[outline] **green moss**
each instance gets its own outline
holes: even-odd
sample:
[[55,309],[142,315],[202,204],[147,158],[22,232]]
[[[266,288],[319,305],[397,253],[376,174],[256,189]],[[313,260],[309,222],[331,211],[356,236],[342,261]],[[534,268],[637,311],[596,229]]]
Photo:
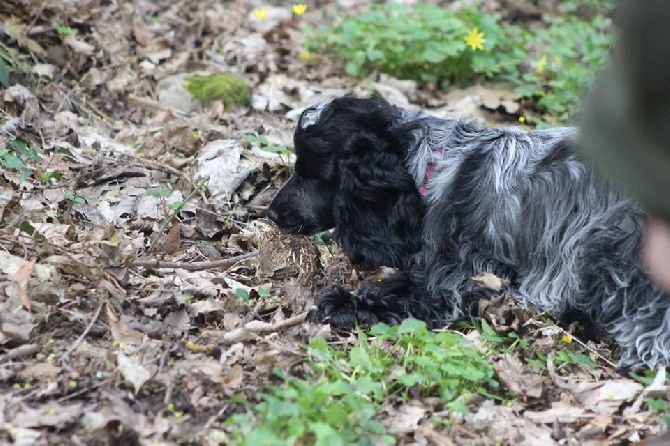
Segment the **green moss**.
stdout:
[[187,78],[184,83],[184,87],[198,100],[204,105],[216,100],[222,100],[226,107],[237,105],[250,105],[251,87],[243,80],[232,74],[213,74],[211,75],[195,75]]

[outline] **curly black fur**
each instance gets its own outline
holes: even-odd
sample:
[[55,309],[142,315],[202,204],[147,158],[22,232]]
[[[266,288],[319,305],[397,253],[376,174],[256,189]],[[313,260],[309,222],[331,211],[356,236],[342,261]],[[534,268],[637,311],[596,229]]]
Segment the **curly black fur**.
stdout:
[[320,113],[319,125],[299,126],[294,137],[296,160],[294,174],[274,199],[268,212],[269,217],[282,229],[291,233],[308,234],[335,227],[334,237],[354,264],[358,264],[365,268],[373,268],[381,265],[407,268],[412,255],[420,250],[422,221],[424,206],[411,174],[402,166],[406,153],[388,124],[399,117],[398,110],[391,108],[381,99],[362,101],[349,97],[328,103],[324,108],[309,109],[302,116],[301,123],[313,113]]
[[317,321],[328,320],[333,326],[398,322],[407,317],[422,319],[432,327],[441,327],[471,315],[484,291],[473,284],[472,276],[485,271],[510,279],[510,292],[519,302],[561,317],[580,317],[596,335],[614,338],[622,348],[621,366],[667,364],[670,352],[670,299],[649,280],[637,257],[646,216],[626,196],[600,178],[572,149],[576,131],[566,128],[529,132],[515,128],[481,128],[456,120],[446,120],[396,107],[379,98],[364,99],[344,97],[319,103],[303,112],[295,134],[296,172],[272,201],[267,215],[287,232],[308,234],[335,227],[334,237],[352,261],[365,267],[396,266],[402,271],[383,281],[363,285],[355,296],[337,285],[326,292],[318,302]]

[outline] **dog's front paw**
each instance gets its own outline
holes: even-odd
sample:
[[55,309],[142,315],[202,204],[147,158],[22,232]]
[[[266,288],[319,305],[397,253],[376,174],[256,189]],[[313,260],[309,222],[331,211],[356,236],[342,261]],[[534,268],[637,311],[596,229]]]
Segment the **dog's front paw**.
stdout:
[[317,310],[310,320],[317,323],[328,322],[332,327],[343,328],[350,328],[358,325],[369,326],[376,324],[379,319],[371,312],[362,307],[360,299],[356,296],[340,286],[335,286],[328,289],[322,296],[317,303]]

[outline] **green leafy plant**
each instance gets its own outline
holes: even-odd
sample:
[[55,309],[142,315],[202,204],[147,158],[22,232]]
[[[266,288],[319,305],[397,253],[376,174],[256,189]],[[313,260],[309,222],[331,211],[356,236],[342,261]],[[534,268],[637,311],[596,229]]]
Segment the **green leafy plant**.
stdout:
[[660,419],[667,425],[665,426],[670,426],[670,406],[667,400],[662,398],[655,398],[649,397],[645,399],[645,401],[649,408],[653,413],[661,415]]
[[274,153],[278,155],[282,163],[289,167],[290,170],[292,167],[290,163],[290,156],[292,153],[288,148],[282,145],[270,144],[268,140],[265,136],[261,135],[241,134],[241,139],[248,143],[255,143],[259,145],[260,149],[266,152],[270,153]]
[[[243,288],[237,288],[234,290],[236,294],[245,304],[249,304],[251,297],[250,292]],[[261,298],[265,299],[271,297],[271,293],[267,288],[260,286],[255,289],[256,294]]]
[[593,369],[596,367],[596,363],[586,354],[582,352],[577,351],[565,350],[557,350],[556,353],[556,363],[559,368],[567,366],[572,366],[577,365],[589,369]]
[[32,237],[36,240],[41,241],[45,241],[46,237],[35,228],[31,223],[25,220],[20,223],[19,228],[20,231],[26,233]]
[[[586,22],[573,17],[565,18],[548,18],[548,28],[538,30],[528,37],[533,42],[528,44],[529,52],[534,52],[537,56],[534,69],[523,72],[519,79],[512,79],[517,86],[516,91],[520,96],[537,98],[536,106],[540,112],[547,112],[555,116],[559,122],[567,122],[597,72],[606,64],[613,38],[609,33],[610,21],[601,16],[596,16],[593,20]],[[554,44],[561,41],[561,45]]]
[[[546,28],[530,29],[505,22],[494,14],[479,12],[476,8],[459,10],[421,3],[411,6],[388,3],[372,6],[369,12],[352,17],[339,17],[337,24],[321,26],[318,30],[307,29],[311,36],[307,47],[311,52],[328,55],[342,61],[347,73],[356,76],[364,76],[374,71],[384,72],[400,78],[426,82],[467,84],[487,79],[509,82],[514,85],[518,96],[533,99],[539,112],[551,114],[554,121],[565,122],[569,120],[584,90],[606,61],[612,41],[610,20],[605,18],[600,11],[608,12],[608,8],[595,8],[594,5],[610,3],[606,0],[592,0],[589,7],[594,13],[593,18],[586,20],[574,17],[546,19]],[[568,7],[579,8],[573,1]]]
[[174,403],[170,402],[169,404],[168,402],[167,408],[166,408],[168,412],[169,413],[176,418],[180,418],[183,416],[183,412],[181,411],[176,410]]
[[[485,342],[488,348],[496,352],[516,355],[529,365],[534,367],[540,372],[547,371],[548,354],[535,348],[532,343],[515,332],[501,333],[496,332],[485,320],[464,324],[464,329],[476,329],[480,334],[481,340]],[[561,372],[567,372],[577,367],[583,370],[595,370],[597,365],[580,343],[573,342],[573,336],[563,332],[555,342],[554,353],[554,362],[557,370]],[[548,317],[543,323],[552,326],[555,322]]]
[[[644,399],[652,413],[661,415],[661,419],[666,425],[670,426],[670,406],[665,398],[658,398],[650,396]],[[656,378],[657,370],[647,370],[642,372],[642,374],[636,373],[631,373],[631,377],[645,386],[649,387]],[[670,376],[670,372],[666,372],[666,381]]]
[[[404,397],[406,391],[417,386],[424,396],[438,396],[448,401],[475,393],[488,394],[488,389],[498,388],[498,384],[493,377],[493,369],[483,354],[472,346],[468,340],[458,333],[450,331],[438,332],[429,331],[424,322],[408,318],[399,327],[391,327],[384,324],[379,324],[371,328],[370,333],[375,338],[369,338],[364,332],[359,333],[359,344],[344,352],[333,349],[322,340],[314,340],[310,345],[309,351],[316,368],[327,371],[331,377],[350,380],[357,377],[368,376],[374,381],[385,382],[384,393],[397,393]],[[400,368],[389,378],[389,368],[399,364]]]
[[249,291],[243,288],[237,288],[234,290],[236,295],[241,299],[243,303],[248,305],[250,301],[250,296]]
[[148,188],[146,191],[148,195],[158,198],[167,198],[171,196],[173,192],[173,190],[169,188],[165,187],[157,187],[155,188]]
[[50,171],[48,172],[40,172],[39,177],[40,181],[43,183],[47,183],[51,181],[52,180],[59,180],[63,178],[64,176],[63,172],[54,171]]
[[39,157],[35,149],[30,146],[27,142],[21,139],[15,139],[7,142],[5,148],[0,149],[0,164],[5,168],[18,171],[20,174],[20,181],[23,181],[32,175],[32,169],[29,168],[29,163],[34,162],[39,160]]
[[160,199],[163,210],[165,214],[169,214],[172,210],[172,212],[180,210],[184,204],[182,201],[175,201],[171,203],[167,203],[166,199],[172,195],[173,191],[172,189],[164,187],[158,187],[156,188],[151,188],[147,189],[147,194]]
[[[13,21],[4,20],[2,24],[4,35],[0,42],[0,65],[4,65],[5,70],[0,69],[0,84],[4,84],[9,85],[9,73],[24,76],[32,76],[32,66],[34,59],[24,51],[24,49],[31,53],[43,54],[45,50],[40,45],[37,41],[29,37],[28,29],[32,26],[28,23],[24,24]],[[17,47],[10,45],[10,41],[14,41]]]
[[58,25],[54,27],[54,28],[61,37],[63,38],[77,35],[78,32],[77,29],[67,26],[60,26]]
[[87,203],[86,199],[72,192],[67,192],[63,195],[65,200],[61,204],[63,210],[56,215],[65,222],[71,221],[72,217],[72,210],[74,205],[83,205]]
[[582,16],[591,17],[598,15],[609,15],[614,9],[616,3],[612,0],[564,0],[561,5],[563,11],[567,13],[576,13]]
[[65,199],[75,204],[82,204],[80,205],[86,204],[86,199],[73,193],[65,193],[64,196]]
[[[23,181],[33,175],[37,179],[43,183],[47,183],[52,180],[60,180],[65,176],[63,172],[57,171],[43,171],[39,168],[35,167],[41,159],[36,150],[23,139],[15,139],[7,142],[4,148],[0,148],[0,165],[5,168],[20,172],[20,181]],[[57,148],[55,153],[73,156],[67,149]]]
[[498,50],[505,41],[504,30],[496,24],[497,16],[458,11],[421,3],[412,7],[398,4],[388,3],[372,6],[369,12],[352,17],[342,18],[339,24],[332,26],[322,26],[314,35],[308,46],[309,51],[318,52],[324,50],[343,60],[347,74],[361,76],[375,70],[388,73],[401,78],[414,79],[424,82],[433,82],[445,79],[452,82],[462,83],[471,82],[481,76],[474,68],[488,65],[477,61],[481,52],[466,44],[465,37],[475,28],[486,36],[483,46],[487,51]]
[[9,71],[5,64],[4,60],[1,56],[0,59],[0,86],[7,87],[9,86]]
[[253,407],[253,412],[229,418],[229,424],[234,427],[232,434],[235,444],[254,446],[263,445],[307,444],[316,445],[371,445],[371,437],[390,445],[393,441],[384,435],[384,427],[373,418],[377,411],[377,405],[370,401],[369,394],[379,385],[369,381],[353,383],[342,381],[322,381],[315,383],[306,382],[280,373],[277,374],[284,380],[281,384],[269,387],[259,396],[260,402]]
[[[481,352],[474,348],[461,334],[449,331],[433,332],[427,329],[424,322],[411,319],[403,322],[399,327],[395,328],[380,324],[372,328],[371,334],[400,348],[404,352],[401,358],[404,372],[398,375],[394,383],[404,390],[417,385],[425,396],[438,396],[449,402],[475,393],[488,394],[488,389],[498,387],[492,367]],[[393,358],[383,349],[377,346],[373,351],[381,358]],[[352,348],[352,355],[356,350]],[[353,356],[351,360],[355,364]]]
[[440,397],[451,411],[467,412],[466,402],[474,394],[490,395],[490,391],[498,387],[492,367],[483,354],[473,347],[462,335],[452,332],[432,332],[427,329],[425,323],[415,320],[406,320],[398,328],[379,324],[371,328],[370,335],[360,332],[358,345],[345,350],[335,349],[321,338],[312,339],[308,348],[308,362],[310,371],[304,380],[278,372],[281,384],[269,387],[258,395],[259,402],[254,405],[245,402],[246,413],[230,417],[229,429],[238,444],[314,444],[318,445],[345,444],[371,444],[371,438],[388,443],[393,440],[386,435],[383,426],[374,419],[385,400],[392,395],[407,400],[418,392],[424,397]]

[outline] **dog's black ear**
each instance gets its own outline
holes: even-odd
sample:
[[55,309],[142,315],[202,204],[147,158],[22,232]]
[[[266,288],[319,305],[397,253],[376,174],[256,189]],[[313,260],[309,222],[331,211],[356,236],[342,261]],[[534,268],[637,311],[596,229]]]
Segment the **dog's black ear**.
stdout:
[[408,268],[414,254],[421,249],[421,230],[424,208],[413,178],[403,163],[403,153],[389,141],[389,137],[377,132],[361,132],[349,141],[339,160],[340,189],[334,201],[335,238],[353,263],[368,269],[384,266]]

